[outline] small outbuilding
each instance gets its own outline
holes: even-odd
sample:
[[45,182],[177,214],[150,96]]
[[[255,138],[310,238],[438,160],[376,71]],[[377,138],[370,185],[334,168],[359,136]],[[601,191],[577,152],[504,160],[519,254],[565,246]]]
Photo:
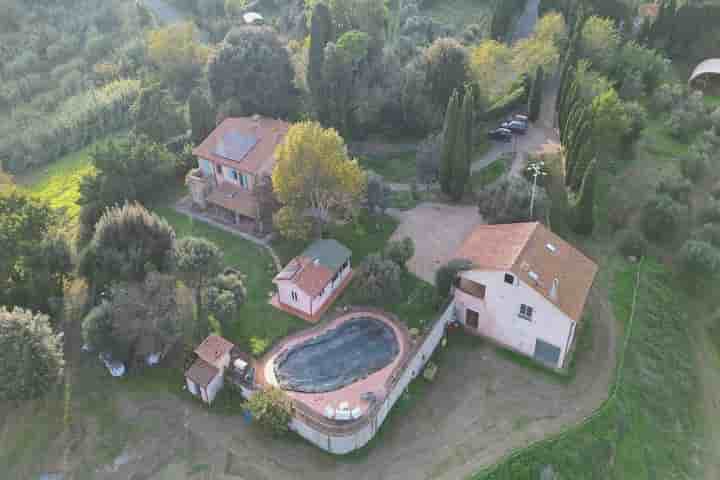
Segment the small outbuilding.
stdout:
[[185,374],[186,384],[190,393],[201,398],[206,404],[211,404],[217,394],[223,386],[224,370],[230,366],[231,351],[235,348],[233,343],[217,335],[210,335],[195,349],[195,353],[198,357]]
[[691,74],[689,81],[690,86],[696,88],[703,90],[707,93],[716,94],[720,94],[720,58],[712,58],[704,61],[697,65]]
[[351,259],[351,251],[346,247],[333,239],[322,239],[314,242],[303,252],[292,260],[286,266],[273,280],[278,290],[271,301],[274,306],[308,321],[316,322],[339,295],[347,286],[352,276]]

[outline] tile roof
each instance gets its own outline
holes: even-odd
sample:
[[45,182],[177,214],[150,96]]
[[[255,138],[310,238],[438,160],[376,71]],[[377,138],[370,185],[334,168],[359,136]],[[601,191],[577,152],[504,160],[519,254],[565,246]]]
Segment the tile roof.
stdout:
[[479,226],[469,235],[455,256],[471,260],[478,269],[499,270],[510,271],[576,321],[580,320],[591,287],[598,269],[597,264],[568,243],[539,223],[523,223]]
[[212,380],[218,375],[219,371],[217,368],[205,361],[199,358],[191,366],[186,372],[185,376],[198,385],[202,387],[207,387]]
[[256,199],[252,192],[247,189],[236,186],[228,182],[222,182],[215,188],[211,192],[206,198],[207,202],[217,205],[250,218],[257,218],[258,214],[258,204]]
[[225,354],[230,352],[234,346],[234,344],[220,336],[216,335],[210,335],[195,349],[195,353],[203,360],[209,363],[213,363],[220,359]]
[[314,242],[297,257],[290,261],[286,267],[275,277],[275,281],[282,280],[290,280],[300,289],[312,297],[318,295],[342,266],[351,256],[351,252],[347,247],[332,239],[322,239]]
[[[193,150],[193,154],[199,157],[207,159],[213,162],[231,167],[250,174],[270,174],[275,163],[274,154],[276,146],[280,144],[289,129],[290,125],[282,120],[254,116],[252,117],[232,117],[226,119],[216,127],[204,141]],[[237,136],[245,138],[253,138],[257,140],[250,148],[242,160],[238,161],[227,158],[217,154],[225,139],[233,136]]]

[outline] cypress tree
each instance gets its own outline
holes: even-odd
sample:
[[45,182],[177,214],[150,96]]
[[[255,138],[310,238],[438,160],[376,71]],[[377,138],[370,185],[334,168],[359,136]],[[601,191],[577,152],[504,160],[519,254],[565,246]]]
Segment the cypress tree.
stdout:
[[306,81],[312,96],[315,109],[321,116],[325,109],[324,105],[323,84],[323,75],[324,51],[327,44],[332,38],[333,32],[331,14],[329,8],[322,2],[317,2],[313,10],[311,24],[310,43],[308,57],[308,63]]
[[579,195],[577,201],[573,206],[571,214],[572,218],[571,224],[574,232],[579,234],[586,235],[591,234],[594,228],[594,211],[595,189],[597,170],[597,163],[594,158],[589,164],[584,175]]
[[443,141],[441,153],[440,176],[441,189],[446,195],[451,195],[453,186],[454,170],[457,145],[457,134],[460,120],[459,93],[457,89],[455,89],[449,100],[445,116],[445,123],[443,133]]
[[544,79],[544,71],[541,65],[536,69],[536,74],[532,86],[528,104],[529,119],[534,123],[539,118],[542,102],[543,87]]
[[452,169],[452,184],[450,194],[453,200],[459,201],[464,195],[470,173],[471,140],[472,132],[470,131],[471,127],[472,106],[473,98],[472,93],[466,90],[461,107],[458,112],[458,117],[456,139]]
[[188,113],[190,121],[192,142],[197,145],[202,142],[212,131],[215,127],[215,113],[206,95],[199,89],[194,89],[188,100]]

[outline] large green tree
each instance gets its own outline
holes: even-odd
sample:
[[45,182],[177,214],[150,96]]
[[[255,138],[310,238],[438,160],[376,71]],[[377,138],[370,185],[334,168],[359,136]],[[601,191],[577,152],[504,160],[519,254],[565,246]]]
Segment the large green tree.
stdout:
[[63,218],[47,204],[14,187],[0,190],[0,304],[12,305],[52,314],[63,296],[64,285],[72,270],[70,250],[66,242],[58,235]]
[[197,312],[198,338],[203,338],[208,334],[207,321],[203,307],[203,291],[207,287],[209,280],[219,272],[221,268],[222,254],[219,248],[213,243],[206,239],[194,237],[186,237],[176,242],[174,256],[176,271],[178,275],[188,287],[193,289],[195,294],[195,301]]
[[325,47],[333,38],[333,26],[330,11],[325,3],[319,2],[313,7],[310,32],[310,43],[308,55],[307,84],[312,96],[314,106],[318,115],[321,119],[323,115],[324,96],[323,93],[323,68],[325,56]]
[[133,130],[136,135],[144,135],[156,142],[162,143],[184,132],[186,128],[185,119],[179,109],[179,105],[174,101],[172,97],[162,86],[159,82],[151,82],[143,85],[137,98],[131,108],[131,112],[133,124]]
[[460,103],[459,92],[455,90],[449,100],[445,115],[445,119],[443,131],[443,138],[440,159],[440,170],[439,175],[441,188],[444,193],[448,195],[452,195],[453,181],[453,170],[455,163],[457,144],[457,133],[460,127],[461,120],[460,113]]
[[52,330],[47,316],[18,308],[9,310],[5,307],[0,307],[0,374],[0,401],[22,401],[37,398],[46,392],[61,379],[64,360],[62,347],[60,339]]
[[112,282],[123,281],[134,282],[143,281],[149,271],[167,272],[172,270],[175,241],[175,232],[165,220],[136,203],[127,203],[122,206],[109,208],[102,216],[98,222],[91,242],[83,252],[80,263],[80,273],[88,279],[93,287],[101,288]]
[[445,106],[455,90],[463,87],[469,78],[469,57],[465,48],[456,40],[448,38],[441,38],[436,40],[423,52],[422,63],[425,74],[425,79],[431,103],[440,108]]
[[190,122],[192,142],[197,145],[207,138],[216,125],[216,117],[215,112],[206,95],[200,88],[193,90],[188,99],[188,114]]
[[274,117],[288,117],[296,112],[298,96],[298,92],[293,83],[294,72],[289,53],[274,31],[266,27],[246,27],[230,31],[216,53],[211,56],[208,65],[208,81],[213,100],[217,106],[230,101],[230,109],[234,115],[243,115],[259,114]]
[[542,103],[542,97],[544,85],[544,71],[541,65],[536,70],[529,97],[528,104],[529,119],[533,122],[537,121],[540,115]]
[[96,148],[90,155],[91,162],[94,168],[94,173],[83,178],[80,187],[80,198],[77,203],[81,204],[79,242],[81,246],[87,244],[93,236],[95,225],[107,207],[123,204],[128,201],[148,202],[163,186],[168,184],[174,173],[175,158],[165,147],[151,141],[143,136],[132,136],[127,140],[109,142]]
[[473,147],[474,94],[472,88],[466,88],[461,102],[461,93],[459,89],[454,92],[450,99],[446,113],[445,126],[443,133],[443,144],[441,152],[440,179],[442,191],[456,201],[460,200],[464,195],[470,173],[470,163]]

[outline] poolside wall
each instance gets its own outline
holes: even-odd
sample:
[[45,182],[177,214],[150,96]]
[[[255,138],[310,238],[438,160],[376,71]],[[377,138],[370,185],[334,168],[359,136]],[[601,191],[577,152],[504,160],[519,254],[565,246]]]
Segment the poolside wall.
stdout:
[[394,405],[412,380],[421,373],[425,365],[442,340],[447,325],[453,321],[455,306],[451,303],[443,314],[434,324],[424,337],[420,338],[408,356],[405,366],[400,369],[400,374],[395,380],[384,401],[357,422],[353,422],[342,428],[328,428],[328,425],[323,425],[315,418],[296,410],[296,414],[290,424],[290,428],[309,441],[324,450],[334,454],[345,454],[365,446],[376,434]]

